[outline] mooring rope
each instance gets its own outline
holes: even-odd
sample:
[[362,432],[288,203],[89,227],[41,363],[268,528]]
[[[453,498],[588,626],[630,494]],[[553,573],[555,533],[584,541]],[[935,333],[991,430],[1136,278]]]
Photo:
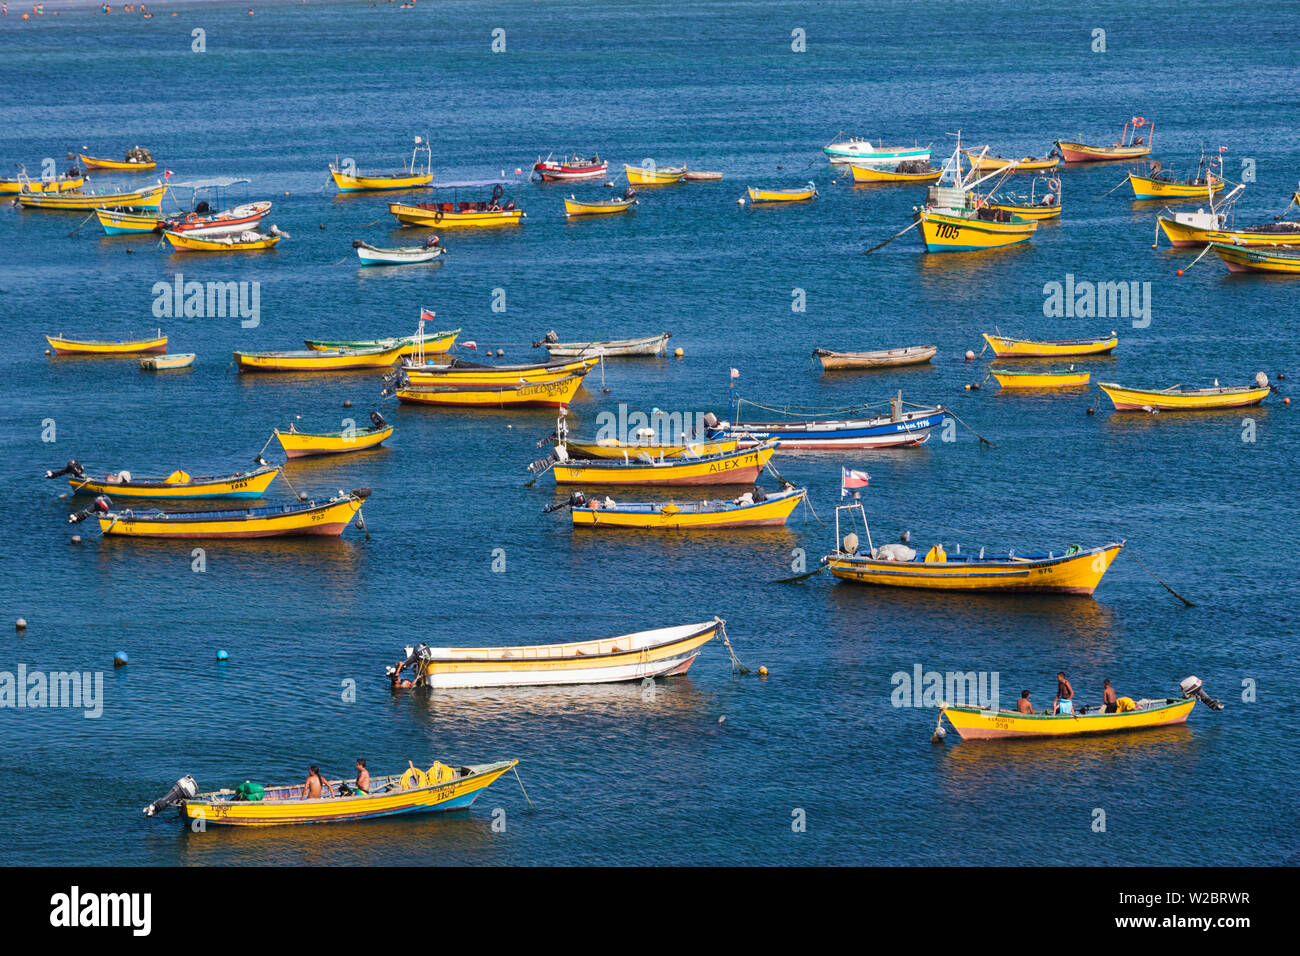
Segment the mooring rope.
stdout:
[[1134,551],[1130,547],[1128,550],[1131,557],[1149,574],[1168,591],[1180,600],[1188,607],[1195,607],[1196,605],[1184,597],[1166,584],[1139,559]]
[[733,673],[750,674],[754,672],[741,662],[735,652],[729,640],[725,627],[725,621],[720,618],[716,618],[718,629],[721,634],[723,643],[729,653],[732,665]]

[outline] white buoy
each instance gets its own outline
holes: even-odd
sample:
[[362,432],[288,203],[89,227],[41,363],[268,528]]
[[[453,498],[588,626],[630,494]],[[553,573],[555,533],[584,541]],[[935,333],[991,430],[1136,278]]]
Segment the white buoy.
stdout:
[[744,197],[740,197],[742,198],[738,198],[737,203],[738,205],[742,206],[746,203]]
[[27,627],[27,621],[23,618],[18,618],[15,623],[16,630],[21,631],[25,630]]

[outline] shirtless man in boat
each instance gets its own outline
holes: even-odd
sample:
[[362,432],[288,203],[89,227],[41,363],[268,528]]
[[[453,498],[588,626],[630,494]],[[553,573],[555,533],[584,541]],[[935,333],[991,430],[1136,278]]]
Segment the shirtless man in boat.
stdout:
[[1117,695],[1108,678],[1103,680],[1103,700],[1105,713],[1114,713],[1118,711]]
[[318,765],[311,765],[304,786],[302,799],[317,799],[321,797],[323,789],[327,791],[330,796],[335,796],[332,786],[321,776]]
[[370,791],[370,777],[364,758],[357,758],[355,765],[357,773],[355,787],[357,791],[368,795]]
[[1072,714],[1074,691],[1064,672],[1057,672],[1057,691],[1053,707],[1053,714]]
[[1020,697],[1017,701],[1016,708],[1019,713],[1029,715],[1034,713],[1032,705],[1029,698],[1030,694],[1030,690],[1023,690]]

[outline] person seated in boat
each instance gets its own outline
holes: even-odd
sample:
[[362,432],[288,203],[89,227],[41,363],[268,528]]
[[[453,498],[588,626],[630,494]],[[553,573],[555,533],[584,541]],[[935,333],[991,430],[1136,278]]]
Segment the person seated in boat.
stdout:
[[1016,703],[1016,710],[1022,714],[1031,715],[1034,713],[1030,697],[1030,690],[1022,690],[1020,697]]
[[1064,672],[1057,672],[1057,692],[1052,709],[1054,714],[1074,714],[1073,701],[1074,691]]
[[1103,682],[1103,700],[1105,713],[1115,713],[1118,709],[1118,700],[1116,692],[1113,688],[1109,679],[1107,677]]
[[355,784],[355,789],[361,793],[368,795],[370,791],[371,782],[370,775],[366,766],[366,761],[362,758],[357,758],[355,764],[357,774]]
[[335,795],[332,785],[321,776],[318,765],[311,765],[304,786],[302,799],[316,799],[321,798],[323,791],[327,791],[330,796]]

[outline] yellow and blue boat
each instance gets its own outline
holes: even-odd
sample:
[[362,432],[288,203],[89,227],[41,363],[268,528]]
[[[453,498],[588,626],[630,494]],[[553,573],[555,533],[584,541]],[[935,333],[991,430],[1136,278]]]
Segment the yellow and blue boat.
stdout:
[[1223,177],[1213,172],[1218,160],[1207,161],[1203,153],[1196,175],[1179,181],[1171,170],[1165,169],[1159,161],[1152,161],[1144,176],[1130,171],[1127,177],[1134,194],[1135,200],[1166,200],[1206,198],[1213,207],[1215,196],[1223,189],[1225,182]]
[[40,193],[57,193],[78,191],[85,185],[86,177],[79,175],[64,175],[49,179],[32,179],[21,173],[17,178],[0,178],[0,195],[11,195],[25,192]]
[[234,352],[233,357],[240,372],[321,372],[384,368],[392,366],[399,360],[402,348],[399,343],[372,348],[351,350],[347,349],[328,350],[316,349],[260,352]]
[[566,447],[560,444],[551,458],[542,460],[545,464],[534,463],[529,469],[540,475],[545,467],[552,471],[557,484],[616,485],[721,485],[754,484],[780,443],[773,441],[751,448],[705,456],[653,459],[648,455],[626,460],[610,459],[594,459],[580,460],[569,458]]
[[810,181],[806,186],[793,188],[775,189],[760,189],[748,186],[747,193],[750,202],[754,204],[773,204],[801,202],[815,199],[818,195],[815,183]]
[[120,161],[94,157],[84,154],[78,154],[78,158],[83,166],[89,171],[142,172],[155,170],[157,163],[148,151],[138,146],[127,152],[126,158]]
[[680,458],[689,454],[701,457],[734,451],[738,446],[738,440],[733,438],[690,440],[686,439],[664,443],[652,440],[638,441],[621,441],[612,438],[591,440],[573,439],[566,436],[565,444],[570,456],[574,458],[601,459],[619,459],[636,458],[643,454],[656,458]]
[[1240,273],[1253,272],[1287,275],[1300,275],[1300,250],[1289,246],[1271,249],[1260,246],[1239,245],[1234,242],[1210,242],[1214,252],[1225,262],[1230,272]]
[[931,167],[928,159],[903,162],[889,168],[851,164],[850,169],[854,185],[907,184],[931,184],[938,181],[942,173],[941,169]]
[[183,776],[168,794],[144,809],[145,816],[154,816],[159,810],[176,805],[186,819],[222,826],[267,826],[317,823],[344,823],[392,816],[468,809],[482,792],[519,762],[513,759],[486,764],[455,767],[436,761],[425,771],[411,765],[404,773],[370,778],[369,791],[358,790],[356,779],[326,781],[328,795],[306,800],[303,785],[242,786],[201,793],[192,777]]
[[[416,136],[410,162],[397,172],[358,174],[353,167],[344,168],[341,163],[331,163],[328,169],[339,192],[377,191],[421,188],[431,186],[433,179],[431,168],[431,147],[420,136]],[[422,172],[418,168],[418,162],[422,156],[425,168]]]
[[400,356],[405,357],[413,355],[421,345],[425,354],[442,354],[450,351],[461,329],[418,334],[409,336],[394,336],[386,338],[362,340],[304,340],[307,349],[322,351],[347,350],[363,350],[389,347],[396,345],[400,347]]
[[1062,162],[1059,156],[1049,156],[1044,158],[1026,157],[1017,160],[996,156],[991,156],[968,149],[966,155],[973,168],[980,172],[995,172],[1009,169],[1013,172],[1045,172],[1056,168]]
[[989,372],[998,382],[1002,389],[1050,389],[1080,387],[1086,386],[1090,379],[1090,372],[1076,370],[1072,368],[1066,369],[1024,371],[996,368],[991,368]]
[[584,376],[600,361],[599,355],[568,361],[505,365],[490,365],[454,359],[445,364],[405,365],[403,371],[410,385],[507,385],[558,381],[573,375]]
[[159,229],[164,219],[157,208],[151,208],[127,206],[95,208],[95,214],[106,235],[135,234],[155,232]]
[[21,192],[15,199],[22,208],[60,211],[92,211],[100,208],[122,206],[144,208],[158,208],[168,187],[160,184],[153,187],[130,191],[91,193],[80,192],[50,193]]
[[444,386],[396,386],[393,392],[401,403],[457,407],[500,408],[526,406],[543,406],[558,407],[570,404],[583,382],[583,374],[573,374],[559,379],[515,384],[470,384],[460,383]]
[[394,427],[386,422],[377,412],[371,412],[372,427],[359,429],[347,429],[336,432],[321,433],[301,432],[293,424],[286,432],[274,428],[273,433],[288,458],[293,458],[350,453],[368,450],[379,446],[393,434]]
[[[389,203],[388,209],[401,225],[427,228],[488,227],[519,224],[526,215],[519,204],[519,195],[522,185],[522,181],[503,179],[450,182],[434,184],[432,189],[450,191],[452,199],[413,204]],[[490,198],[462,201],[460,197],[462,190],[471,190],[481,196],[481,190],[491,186]],[[516,198],[505,200],[505,188],[512,185],[516,187]]]
[[338,494],[320,503],[314,500],[286,505],[231,511],[114,511],[111,499],[101,495],[87,508],[70,516],[69,523],[78,523],[92,516],[96,518],[104,535],[157,538],[222,539],[255,538],[282,536],[339,536],[352,521],[371,492],[368,487]]
[[629,503],[594,497],[588,500],[579,492],[572,492],[568,503],[573,527],[614,529],[684,531],[783,526],[798,504],[806,499],[806,488],[787,488],[769,495],[751,492],[734,499],[675,502]]
[[963,175],[961,162],[964,154],[958,138],[956,149],[944,167],[939,182],[945,184],[928,187],[926,204],[915,213],[926,249],[929,253],[984,251],[1016,244],[1029,240],[1038,227],[1038,220],[992,207],[994,189],[982,195],[973,191],[979,185],[993,178],[1006,176],[1006,171],[988,173],[982,176],[973,168]]
[[279,466],[265,464],[253,471],[223,476],[193,476],[179,469],[166,476],[137,476],[124,470],[101,478],[90,477],[79,462],[72,460],[62,470],[46,472],[46,478],[56,478],[66,475],[73,494],[106,494],[118,497],[162,499],[222,498],[261,498],[268,487],[280,473]]
[[1116,333],[1112,332],[1108,336],[1086,339],[1064,340],[1026,340],[984,333],[983,337],[998,358],[1051,358],[1067,356],[1094,356],[1107,355],[1117,347],[1118,341]]

